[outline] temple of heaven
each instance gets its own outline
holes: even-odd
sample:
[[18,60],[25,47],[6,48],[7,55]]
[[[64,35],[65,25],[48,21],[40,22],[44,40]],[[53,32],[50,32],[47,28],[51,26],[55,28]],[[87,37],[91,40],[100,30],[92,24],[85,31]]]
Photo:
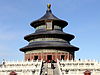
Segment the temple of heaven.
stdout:
[[75,55],[75,51],[79,50],[79,48],[72,45],[70,43],[71,40],[74,39],[75,36],[74,35],[63,32],[63,28],[67,26],[68,24],[69,23],[65,21],[58,18],[54,15],[53,14],[51,10],[51,6],[49,3],[47,6],[47,10],[45,14],[40,19],[33,21],[30,25],[36,29],[37,30],[33,33],[25,36],[24,39],[28,41],[29,43],[28,45],[20,49],[20,51],[24,52],[25,54],[25,60],[38,60],[36,59],[40,60],[49,61],[54,60],[52,61],[57,61],[57,59],[62,60],[60,59],[67,60],[74,60],[75,56],[74,53]]

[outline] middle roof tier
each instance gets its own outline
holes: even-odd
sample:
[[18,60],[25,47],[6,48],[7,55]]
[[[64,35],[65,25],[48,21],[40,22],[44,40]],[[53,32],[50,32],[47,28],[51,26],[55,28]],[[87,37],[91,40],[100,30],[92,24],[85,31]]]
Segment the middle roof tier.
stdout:
[[60,30],[37,30],[36,32],[25,36],[24,39],[28,41],[39,38],[60,38],[66,40],[66,41],[70,41],[75,38],[75,36],[64,32]]

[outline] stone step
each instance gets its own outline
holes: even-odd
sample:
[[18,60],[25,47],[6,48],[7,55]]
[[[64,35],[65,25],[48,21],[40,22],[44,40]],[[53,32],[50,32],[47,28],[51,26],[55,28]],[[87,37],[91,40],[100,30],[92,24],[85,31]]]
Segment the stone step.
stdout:
[[48,69],[47,74],[48,75],[53,75],[53,69]]
[[58,71],[59,71],[57,67],[57,64],[55,63],[53,63],[55,68],[53,70],[50,65],[52,64],[50,63],[43,63],[42,71],[41,75],[60,75]]

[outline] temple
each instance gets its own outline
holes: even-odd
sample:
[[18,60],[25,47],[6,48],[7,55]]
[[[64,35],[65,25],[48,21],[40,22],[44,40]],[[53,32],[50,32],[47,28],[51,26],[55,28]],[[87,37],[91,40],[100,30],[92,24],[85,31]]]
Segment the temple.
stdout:
[[0,75],[100,75],[100,62],[95,60],[84,60],[80,59],[80,60],[75,59],[75,51],[78,51],[79,49],[79,48],[72,45],[71,45],[70,41],[76,37],[74,35],[63,32],[63,28],[67,26],[68,24],[68,22],[60,19],[58,18],[54,15],[53,14],[51,10],[51,6],[49,3],[47,6],[47,10],[45,14],[40,19],[33,21],[30,25],[36,29],[37,30],[33,33],[25,36],[24,39],[28,41],[29,43],[28,45],[22,48],[20,48],[20,51],[24,52],[25,56],[25,60],[21,61],[9,61],[3,60],[1,64],[0,65]]
[[35,33],[30,34],[24,37],[24,39],[28,41],[29,43],[28,45],[20,49],[21,51],[25,53],[25,60],[38,60],[36,59],[40,60],[43,59],[45,61],[50,61],[52,60],[57,61],[57,59],[62,60],[60,59],[67,60],[74,60],[75,54],[74,56],[75,50],[76,52],[79,48],[72,45],[70,43],[71,40],[74,39],[74,35],[63,32],[63,28],[68,25],[68,22],[65,21],[58,18],[54,15],[53,14],[50,8],[51,6],[49,3],[47,6],[47,10],[44,16],[43,16],[39,19],[35,21],[33,21],[30,25],[36,29]]

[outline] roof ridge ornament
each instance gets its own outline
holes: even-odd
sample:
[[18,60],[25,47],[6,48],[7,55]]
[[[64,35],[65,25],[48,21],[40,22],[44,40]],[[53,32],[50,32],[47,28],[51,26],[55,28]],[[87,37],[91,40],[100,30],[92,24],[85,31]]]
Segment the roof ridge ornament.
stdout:
[[47,4],[48,11],[52,9],[49,8],[51,8],[51,4]]

